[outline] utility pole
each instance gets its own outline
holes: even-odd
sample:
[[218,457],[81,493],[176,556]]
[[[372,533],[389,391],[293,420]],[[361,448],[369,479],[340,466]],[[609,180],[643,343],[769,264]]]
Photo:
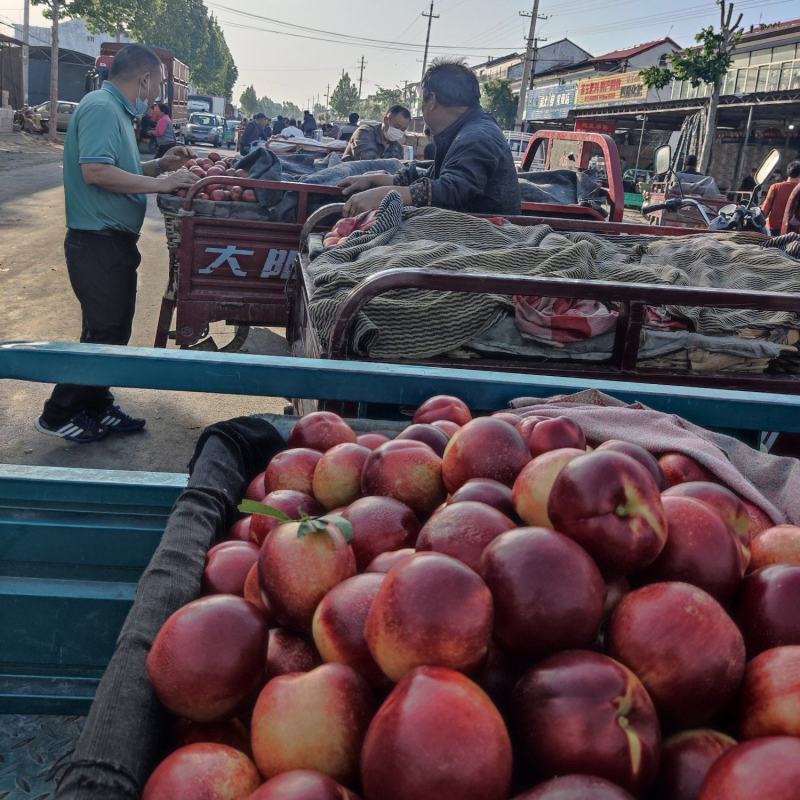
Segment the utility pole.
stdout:
[[436,15],[433,13],[434,5],[434,0],[431,0],[430,5],[429,13],[422,12],[422,16],[428,19],[426,38],[424,52],[422,71],[422,76],[424,77],[427,67],[430,37],[431,27],[433,19],[438,19],[440,15]]
[[365,58],[362,54],[360,65],[360,71],[359,80],[358,93],[359,101],[361,98],[364,68],[365,64]]
[[25,0],[24,5],[23,38],[24,45],[22,48],[22,81],[23,101],[26,105],[28,102],[28,91],[29,47],[28,49],[29,34],[30,0]]
[[59,72],[59,22],[60,0],[51,0],[52,20],[52,36],[51,59],[50,88],[50,100],[49,139],[53,142],[57,141],[58,78]]
[[530,17],[530,24],[526,47],[526,53],[523,68],[523,72],[515,126],[520,125],[520,130],[524,128],[524,115],[526,104],[526,96],[533,79],[537,45],[536,34],[537,21],[546,18],[539,15],[539,0],[534,0],[531,15],[521,11],[519,16]]
[[327,90],[325,95],[326,105],[326,109],[329,109],[330,89],[330,83],[328,83],[327,86]]

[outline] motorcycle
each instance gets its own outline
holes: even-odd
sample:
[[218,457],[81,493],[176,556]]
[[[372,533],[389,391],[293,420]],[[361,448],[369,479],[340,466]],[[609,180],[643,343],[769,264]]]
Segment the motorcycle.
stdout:
[[670,178],[674,178],[674,185],[678,188],[679,196],[658,203],[642,205],[641,212],[645,217],[659,210],[678,211],[682,208],[695,208],[710,231],[754,231],[765,235],[769,235],[765,216],[756,201],[763,184],[774,171],[780,161],[780,152],[776,149],[771,150],[758,169],[755,176],[756,185],[752,191],[747,203],[738,204],[734,203],[722,207],[713,219],[703,204],[694,198],[684,197],[681,183],[672,165],[672,153],[669,144],[657,149],[655,155],[655,168],[657,174],[663,174],[665,183],[669,186]]

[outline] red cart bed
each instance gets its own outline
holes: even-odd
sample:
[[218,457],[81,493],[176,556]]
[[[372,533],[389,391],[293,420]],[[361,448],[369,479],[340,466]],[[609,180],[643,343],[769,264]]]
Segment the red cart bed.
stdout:
[[[162,301],[154,347],[166,347],[169,338],[173,338],[180,347],[189,347],[208,335],[209,323],[222,320],[239,328],[235,341],[238,346],[244,341],[248,325],[285,326],[288,317],[285,288],[289,271],[298,254],[301,231],[308,217],[310,196],[342,197],[339,188],[292,182],[276,182],[218,176],[202,179],[192,186],[178,215],[164,212],[169,252],[169,279]],[[195,212],[195,196],[211,183],[237,185],[246,188],[278,190],[298,193],[296,222],[249,221],[201,216]],[[172,335],[173,314],[176,318]]]

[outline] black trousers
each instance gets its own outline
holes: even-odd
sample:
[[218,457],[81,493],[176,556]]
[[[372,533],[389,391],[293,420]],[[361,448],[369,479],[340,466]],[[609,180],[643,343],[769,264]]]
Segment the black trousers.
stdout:
[[[95,232],[70,229],[67,233],[64,246],[69,277],[73,290],[81,305],[82,323],[81,342],[102,344],[125,345],[129,342],[135,309],[137,282],[137,269],[141,260],[137,245],[138,235],[114,231]],[[54,389],[50,398],[45,404],[43,414],[45,422],[51,426],[62,426],[78,412],[85,410],[100,415],[113,404],[114,399],[108,387],[86,386],[71,384],[59,384]]]

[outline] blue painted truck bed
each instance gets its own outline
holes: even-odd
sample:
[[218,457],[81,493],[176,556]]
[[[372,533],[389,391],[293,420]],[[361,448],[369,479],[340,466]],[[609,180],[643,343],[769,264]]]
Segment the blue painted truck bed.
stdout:
[[[86,470],[0,465],[0,700],[0,714],[81,714],[86,712],[134,595],[137,580],[161,536],[171,507],[187,478],[181,474]],[[744,392],[454,369],[200,352],[36,342],[0,343],[0,378],[48,382],[65,381],[88,384],[315,399],[321,398],[412,407],[435,393],[456,394],[477,410],[495,410],[519,396],[551,396],[594,387],[626,401],[637,400],[662,411],[678,414],[700,425],[748,433],[762,431],[800,432],[800,396]]]

